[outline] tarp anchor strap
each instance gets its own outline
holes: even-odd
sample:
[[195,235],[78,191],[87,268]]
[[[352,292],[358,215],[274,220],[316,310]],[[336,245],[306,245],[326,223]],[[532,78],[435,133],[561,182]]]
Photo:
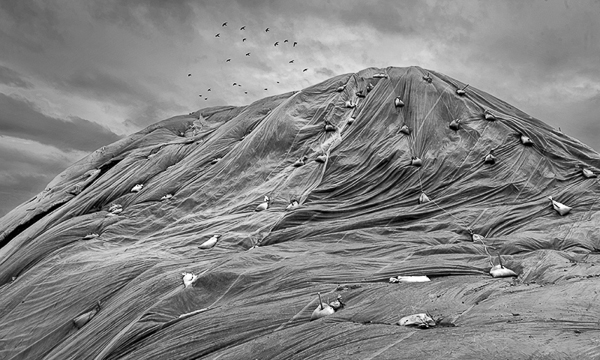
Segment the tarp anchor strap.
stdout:
[[406,339],[412,336],[417,331],[413,331],[400,338],[395,342],[385,347],[379,351],[373,354],[371,357],[365,358],[365,360],[371,360],[375,358],[383,353],[392,347],[396,345]]
[[237,277],[230,285],[222,295],[218,298],[209,306],[206,308],[212,308],[229,292],[241,277],[243,275],[249,270],[247,268],[247,270],[239,274]]
[[563,237],[563,241],[567,240],[572,232],[574,227],[578,226],[584,221],[587,216],[591,211],[600,198],[596,198],[595,202],[593,203],[588,211],[583,214],[582,215],[581,220],[576,221],[571,224],[568,231],[566,233],[564,239]]
[[[286,161],[294,145],[299,134],[307,125],[305,125],[297,131],[297,132],[288,151],[287,151],[283,161]],[[275,166],[267,176],[265,182],[267,182],[269,178],[277,168]],[[273,195],[274,191],[269,192],[269,197],[271,198],[275,197]],[[334,104],[330,101],[324,111],[325,113],[329,107],[330,104]],[[309,123],[310,124],[315,119],[316,115],[317,114],[315,114]],[[313,140],[310,145],[312,145],[317,140]],[[276,187],[278,187],[282,183],[280,182]],[[283,179],[281,180],[286,180],[287,182],[287,178]],[[306,150],[303,152],[306,153]],[[340,134],[340,138],[341,140],[341,136]],[[322,149],[322,145],[321,143],[321,147]]]
[[492,259],[492,257],[488,250],[486,245],[483,240],[479,240],[482,244],[486,253],[488,256],[488,260],[490,264],[490,266],[494,266]]
[[[489,124],[488,122],[484,128],[480,136],[476,141],[474,145],[472,145],[461,164],[457,167],[456,171],[450,181],[450,183],[454,181],[455,178],[457,173],[460,172],[462,167],[469,157],[471,153],[476,147],[476,146],[481,138],[483,138],[483,136]],[[470,135],[468,132],[466,133]],[[472,169],[472,165],[471,168],[469,169]]]
[[[438,97],[436,101],[432,106],[423,119],[418,129],[419,130],[414,131],[420,133],[421,130],[427,119],[433,110],[437,105],[442,98],[442,97],[445,93],[445,91],[442,91]],[[449,86],[447,86],[445,90],[446,90],[451,87]]]
[[[464,229],[469,229],[469,227],[468,226],[464,226],[461,221],[449,212],[442,208],[434,199],[430,198],[430,202],[431,202],[437,207],[445,213],[454,219],[454,220],[458,225]],[[424,192],[422,184],[421,177],[420,173],[418,173],[419,181],[421,192]]]
[[402,263],[406,261],[411,258],[414,254],[414,252],[411,252],[407,257],[402,260],[398,262],[392,262],[384,266],[375,272],[374,274],[377,274],[381,272],[385,269],[389,267],[389,266],[393,264],[396,265],[400,263]]
[[[526,187],[531,179],[534,175],[541,163],[545,158],[542,157],[539,161],[535,168],[531,173],[529,177],[513,201],[514,202],[516,201],[522,192]],[[511,179],[510,183],[512,183],[513,179]],[[514,173],[517,171],[514,171],[513,174],[514,176]]]

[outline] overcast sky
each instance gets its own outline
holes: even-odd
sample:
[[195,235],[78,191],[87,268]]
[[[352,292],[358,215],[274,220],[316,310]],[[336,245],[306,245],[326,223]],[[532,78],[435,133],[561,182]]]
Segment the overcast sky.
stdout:
[[355,72],[368,67],[407,66],[416,65],[443,73],[481,89],[554,126],[600,151],[600,1],[579,0],[533,1],[379,1],[357,0],[273,1],[259,0],[219,1],[114,0],[98,1],[66,0],[0,0],[0,196],[0,216],[37,193],[58,173],[90,152],[164,118],[216,105],[244,105],[263,97],[302,88],[339,74]]

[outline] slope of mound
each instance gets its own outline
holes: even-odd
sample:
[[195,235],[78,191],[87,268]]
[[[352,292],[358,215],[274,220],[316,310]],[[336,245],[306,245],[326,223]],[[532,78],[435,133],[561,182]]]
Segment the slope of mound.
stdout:
[[[597,358],[600,308],[597,302],[600,251],[600,187],[597,180],[600,156],[586,146],[488,94],[435,72],[412,67],[375,69],[339,76],[298,92],[266,98],[247,106],[211,108],[165,120],[91,154],[62,173],[40,194],[0,219],[0,358],[13,359],[256,359],[539,358]],[[309,321],[317,305],[317,291],[325,301],[341,296],[346,306],[328,317]],[[397,325],[401,317],[427,312],[438,324],[425,329]],[[432,281],[419,283],[390,283],[390,276],[428,276]],[[490,276],[490,269],[500,263],[519,276],[498,279]],[[573,209],[562,217],[548,197],[558,202]],[[220,235],[213,248],[198,248],[214,235]],[[265,211],[254,211],[268,197]],[[298,206],[288,210],[289,201],[297,200]]]

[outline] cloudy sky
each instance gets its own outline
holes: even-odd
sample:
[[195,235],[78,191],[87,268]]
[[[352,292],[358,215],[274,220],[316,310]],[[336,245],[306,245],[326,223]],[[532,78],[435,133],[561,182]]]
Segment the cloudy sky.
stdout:
[[525,1],[403,1],[333,0],[295,1],[241,0],[237,1],[167,0],[1,0],[0,5],[0,211],[0,216],[40,191],[58,173],[93,150],[165,118],[209,106],[229,104],[243,105],[268,95],[300,89],[338,74],[355,72],[368,67],[406,66],[415,65],[438,71],[495,95],[600,151],[600,1],[573,0]]

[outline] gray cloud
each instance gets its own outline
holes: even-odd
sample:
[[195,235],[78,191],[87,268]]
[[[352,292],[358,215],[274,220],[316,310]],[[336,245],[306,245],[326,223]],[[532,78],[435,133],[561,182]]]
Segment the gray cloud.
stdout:
[[[175,115],[191,112],[194,109],[172,106],[174,107],[167,107],[163,105],[150,103],[136,108],[129,113],[129,117],[125,119],[125,123],[130,125],[134,124],[136,126],[130,128],[135,131],[140,128],[142,128],[159,121]],[[167,110],[171,108],[171,111]]]
[[[509,64],[528,80],[539,82],[557,81],[565,71],[569,74],[579,72],[593,77],[596,81],[600,79],[600,69],[596,66],[598,54],[600,53],[600,25],[597,20],[600,13],[600,5],[585,1],[571,2],[560,2],[532,1],[530,2],[495,2],[488,4],[485,22],[488,26],[478,26],[477,30],[466,39],[471,44],[468,48],[471,53],[478,51],[480,55],[487,55],[485,60],[492,66],[499,63]],[[505,21],[508,16],[512,18],[510,22]]]
[[[191,110],[173,101],[161,98],[159,92],[150,91],[147,86],[135,79],[121,77],[96,69],[76,71],[68,77],[54,83],[56,87],[68,93],[76,93],[91,100],[100,101],[122,105],[128,109],[128,115],[133,123],[139,127],[143,127],[179,113]],[[162,81],[163,87],[166,81]]]
[[[473,72],[474,68],[505,78],[508,72],[513,72],[513,81],[527,81],[538,86],[555,86],[566,77],[580,76],[592,81],[600,82],[600,68],[596,65],[600,53],[600,3],[587,1],[502,1],[486,2],[464,1],[442,2],[355,1],[333,2],[312,1],[294,2],[274,2],[266,0],[245,1],[239,0],[239,7],[253,16],[263,15],[275,24],[288,23],[277,30],[286,33],[299,33],[301,24],[312,17],[323,20],[323,36],[335,31],[342,43],[348,32],[374,29],[374,35],[382,39],[390,36],[401,37],[404,41],[397,42],[398,49],[390,49],[390,53],[414,50],[409,48],[403,48],[409,39],[418,39],[431,46],[431,50],[439,55],[437,69],[451,74],[456,71]],[[365,61],[377,61],[367,54],[379,44],[373,44],[357,56]],[[328,50],[320,48],[319,53]]]
[[560,127],[562,131],[568,135],[576,138],[585,144],[595,149],[600,149],[600,120],[600,92],[595,96],[588,99],[581,99],[566,106],[558,106],[555,108],[538,110],[541,119],[552,119],[552,121],[547,121],[547,123],[557,128]]
[[0,191],[5,191],[9,189],[17,189],[19,193],[24,193],[28,196],[40,191],[57,175],[70,165],[63,159],[54,159],[44,158],[44,162],[37,157],[29,155],[30,156],[13,155],[8,151],[3,148],[0,152],[0,158],[3,163],[3,169],[0,173],[0,183],[1,181]]
[[[270,24],[279,31],[297,33],[307,17],[317,18],[322,23],[322,27],[329,31],[350,32],[359,30],[361,26],[375,30],[383,35],[396,34],[422,37],[429,34],[452,35],[458,31],[468,31],[471,27],[471,23],[462,14],[464,5],[453,5],[455,3],[415,1],[408,1],[400,2],[392,0],[364,1],[360,0],[330,1],[325,2],[320,0],[277,2],[266,0],[237,0],[238,7],[247,17],[252,18],[258,17],[266,19],[265,24]],[[448,27],[448,23],[453,23],[452,27]],[[339,33],[341,39],[345,34]]]
[[130,82],[122,78],[101,71],[97,69],[90,69],[88,70],[79,70],[57,83],[56,85],[66,91],[75,92],[93,99],[102,100],[107,100],[119,103],[130,103],[133,101],[138,101],[154,97],[153,94],[149,94],[141,85]]
[[5,37],[16,43],[25,47],[31,51],[41,52],[47,40],[63,42],[64,38],[60,30],[60,24],[54,3],[31,0],[4,0],[0,2],[0,19],[5,27],[11,29],[10,33],[2,31],[0,31],[0,38]]
[[30,139],[55,146],[61,149],[74,149],[92,151],[102,146],[119,140],[119,136],[102,126],[81,118],[73,118],[71,122],[47,116],[39,112],[31,102],[26,101],[0,94],[0,133],[26,139]]
[[21,75],[17,72],[7,67],[0,65],[0,84],[5,84],[9,86],[29,89],[33,87],[33,84],[23,79]]
[[0,218],[21,203],[25,202],[39,192],[57,175],[75,161],[81,158],[86,153],[80,152],[63,152],[58,149],[35,142],[0,136],[0,178],[0,195],[2,199],[0,203]]
[[[189,20],[195,15],[193,9],[181,2],[148,1],[131,1],[83,2],[66,0],[59,3],[24,0],[2,2],[0,6],[0,42],[6,67],[18,63],[36,83],[54,88],[54,101],[66,96],[72,103],[77,98],[83,98],[111,111],[113,114],[99,113],[93,120],[134,118],[143,126],[177,113],[191,111],[190,107],[182,105],[181,97],[174,95],[182,91],[177,81],[171,81],[166,74],[176,71],[172,55],[164,46],[180,46],[187,41],[182,38],[179,44],[170,40],[175,34],[186,33],[189,41],[194,32]],[[34,102],[43,101],[37,93],[35,97],[19,93]],[[123,131],[125,127],[116,125],[110,120],[111,127],[117,132]],[[19,30],[20,24],[32,24],[29,29]],[[80,109],[86,106],[82,100]],[[174,54],[180,50],[169,50]],[[71,115],[67,109],[65,117]],[[129,19],[133,25],[127,26]]]
[[316,73],[326,77],[328,78],[333,77],[337,75],[334,71],[326,67],[322,67],[315,69],[315,71]]
[[[9,181],[0,185],[0,195],[3,199],[0,203],[0,218],[22,203],[30,199],[36,194],[43,190],[46,184],[48,184],[57,174],[50,172],[25,175],[14,173],[10,175]],[[4,181],[8,180],[0,174],[0,180],[4,182]]]
[[142,36],[144,29],[147,25],[153,26],[163,31],[173,34],[186,35],[181,33],[184,28],[186,33],[192,31],[190,23],[194,16],[194,10],[193,1],[135,0],[122,1],[118,0],[108,0],[101,2],[88,2],[88,10],[90,15],[99,20],[115,24],[135,31]]
[[[14,173],[21,173],[30,171],[33,169],[39,169],[41,173],[54,172],[57,168],[62,169],[67,167],[73,159],[56,149],[54,154],[46,154],[43,156],[37,155],[31,152],[22,151],[20,148],[12,148],[7,144],[3,146],[0,146],[0,158],[3,164],[2,171],[13,174]],[[47,147],[42,146],[41,148],[48,151]],[[1,138],[5,137],[0,135]]]
[[[196,0],[169,1],[151,0],[88,2],[65,0],[58,2],[20,1],[10,0],[0,6],[0,40],[5,65],[16,64],[38,85],[41,81],[54,86],[65,95],[81,96],[115,112],[110,114],[124,124],[118,131],[132,130],[169,116],[208,106],[227,104],[246,104],[265,96],[309,86],[331,76],[373,66],[399,66],[418,65],[445,73],[489,92],[550,123],[560,122],[558,106],[569,108],[594,95],[594,87],[600,87],[600,67],[596,66],[600,53],[600,3],[596,1],[451,1],[395,1],[391,0],[301,1],[243,0],[228,2]],[[292,49],[289,45],[273,47],[273,41],[299,40],[299,47]],[[22,42],[41,47],[44,56],[34,56]],[[574,93],[573,88],[590,88],[589,92]],[[35,24],[28,29],[11,26],[29,23]],[[244,87],[232,89],[231,82],[241,82]],[[229,21],[229,27],[220,27],[223,21]],[[295,59],[295,67],[288,64],[289,59]],[[232,58],[232,63],[224,64],[225,58]],[[245,32],[238,29],[241,25],[247,25]],[[265,34],[264,27],[271,27],[271,32]],[[249,37],[247,42],[241,43],[242,36]],[[312,70],[303,74],[301,68]],[[564,130],[572,125],[562,124]]]

